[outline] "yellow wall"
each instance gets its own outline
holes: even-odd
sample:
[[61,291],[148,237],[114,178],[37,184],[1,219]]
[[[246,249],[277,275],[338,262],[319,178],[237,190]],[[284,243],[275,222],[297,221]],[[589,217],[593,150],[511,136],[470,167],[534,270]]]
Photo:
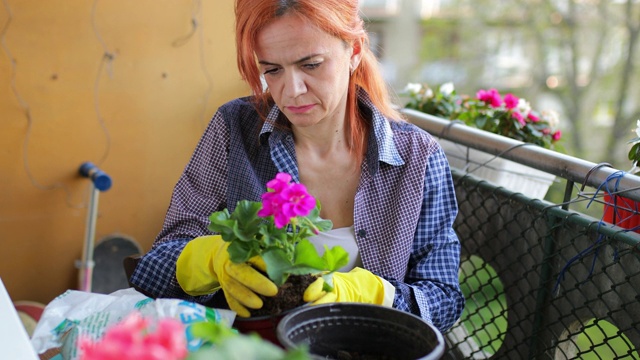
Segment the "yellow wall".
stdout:
[[[89,200],[90,181],[78,175],[78,168],[84,161],[92,161],[112,177],[113,187],[99,196],[96,242],[112,234],[123,234],[136,240],[146,252],[160,229],[173,187],[214,110],[224,102],[249,92],[237,73],[233,37],[233,1],[118,0],[90,1],[68,0],[7,0],[0,9],[2,45],[0,61],[0,276],[13,300],[29,300],[47,303],[66,290],[77,288],[78,271],[73,263],[82,256]],[[105,53],[113,54],[112,60],[105,59]]]

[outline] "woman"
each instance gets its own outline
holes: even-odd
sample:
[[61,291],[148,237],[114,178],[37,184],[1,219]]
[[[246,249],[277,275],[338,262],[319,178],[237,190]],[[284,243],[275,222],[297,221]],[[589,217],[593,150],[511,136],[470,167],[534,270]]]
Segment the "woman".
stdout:
[[[241,316],[248,316],[248,309],[263,306],[255,294],[275,296],[273,283],[253,272],[238,277],[227,267],[219,237],[208,236],[209,214],[227,207],[231,209],[241,199],[259,201],[267,182],[279,172],[288,173],[322,204],[321,216],[333,222],[334,230],[313,240],[317,245],[336,240],[349,251],[353,270],[334,274],[335,292],[328,294],[308,289],[305,299],[317,303],[333,301],[358,301],[390,306],[416,314],[445,331],[459,318],[464,304],[458,281],[460,245],[452,227],[458,209],[447,160],[437,142],[428,134],[407,122],[394,110],[359,16],[357,0],[236,0],[236,33],[237,57],[240,73],[252,88],[254,96],[234,100],[222,106],[214,116],[176,186],[163,228],[149,252],[142,258],[131,279],[132,283],[158,297],[179,297],[201,302],[210,301],[219,286],[223,288],[229,306]],[[247,265],[242,271],[251,271]]]

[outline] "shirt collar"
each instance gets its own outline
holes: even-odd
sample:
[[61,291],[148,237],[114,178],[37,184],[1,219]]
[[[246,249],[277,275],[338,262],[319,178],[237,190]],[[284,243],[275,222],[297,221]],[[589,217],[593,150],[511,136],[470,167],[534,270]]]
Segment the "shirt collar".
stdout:
[[[370,151],[375,150],[377,153],[377,160],[395,166],[399,166],[405,164],[397,149],[393,137],[393,133],[389,121],[395,121],[386,119],[382,113],[375,106],[370,99],[368,94],[362,88],[358,88],[358,94],[359,105],[363,107],[371,121],[373,136],[370,137],[370,145],[366,155],[368,159],[372,155]],[[375,148],[371,147],[371,141],[375,141]]]
[[[379,110],[375,106],[364,89],[359,88],[357,93],[359,104],[371,122],[373,135],[370,140],[370,144],[366,157],[368,162],[376,168],[378,167],[372,163],[374,159],[395,166],[403,165],[404,161],[398,152],[393,137],[393,133],[389,122]],[[260,133],[260,138],[261,142],[265,141],[276,129],[275,124],[281,115],[280,109],[274,104],[270,110],[262,127]],[[373,149],[370,145],[376,145]],[[377,159],[374,157],[377,152]]]
[[274,131],[276,122],[281,113],[278,107],[274,104],[270,110],[263,124],[260,132],[259,137],[261,144],[265,144],[269,137],[272,132]]

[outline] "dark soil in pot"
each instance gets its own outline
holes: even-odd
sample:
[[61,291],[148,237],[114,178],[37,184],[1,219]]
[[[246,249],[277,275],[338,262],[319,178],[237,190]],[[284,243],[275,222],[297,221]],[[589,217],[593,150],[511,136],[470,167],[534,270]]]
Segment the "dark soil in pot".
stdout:
[[255,317],[273,315],[277,315],[285,311],[304,305],[303,294],[307,287],[318,277],[311,275],[291,275],[284,284],[280,287],[277,295],[273,297],[267,297],[261,296],[263,303],[263,308],[251,311],[251,317]]
[[303,300],[303,294],[306,289],[316,278],[316,276],[310,275],[293,275],[288,278],[287,282],[280,287],[278,293],[275,297],[262,297],[264,306],[260,309],[251,311],[251,317],[247,318],[236,317],[233,326],[238,329],[241,333],[247,334],[256,333],[262,338],[282,347],[277,337],[276,330],[278,324],[283,317],[292,310],[300,307],[305,304]]

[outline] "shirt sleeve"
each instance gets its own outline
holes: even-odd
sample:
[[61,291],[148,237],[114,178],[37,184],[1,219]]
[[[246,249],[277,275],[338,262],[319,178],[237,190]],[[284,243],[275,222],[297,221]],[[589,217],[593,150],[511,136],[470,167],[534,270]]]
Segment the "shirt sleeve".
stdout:
[[136,286],[157,297],[167,297],[180,298],[203,303],[208,300],[207,296],[201,297],[190,297],[180,287],[176,278],[176,261],[187,242],[197,237],[212,234],[208,229],[210,214],[225,207],[226,201],[227,157],[229,142],[229,131],[219,110],[212,119],[200,140],[190,160],[174,188],[169,208],[161,231],[155,240],[150,251],[141,258],[130,280]]
[[395,308],[416,314],[429,321],[441,331],[446,331],[458,320],[464,307],[464,298],[459,285],[458,273],[460,261],[460,242],[452,226],[457,214],[457,204],[453,182],[448,163],[443,151],[439,149],[428,160],[424,188],[424,195],[405,282],[391,281],[396,288]]
[[180,177],[174,189],[162,229],[154,242],[154,246],[166,240],[192,238],[212,233],[208,229],[210,214],[226,207],[228,149],[229,145],[229,131],[223,118],[222,114],[219,110],[214,116],[199,142],[190,160]]

